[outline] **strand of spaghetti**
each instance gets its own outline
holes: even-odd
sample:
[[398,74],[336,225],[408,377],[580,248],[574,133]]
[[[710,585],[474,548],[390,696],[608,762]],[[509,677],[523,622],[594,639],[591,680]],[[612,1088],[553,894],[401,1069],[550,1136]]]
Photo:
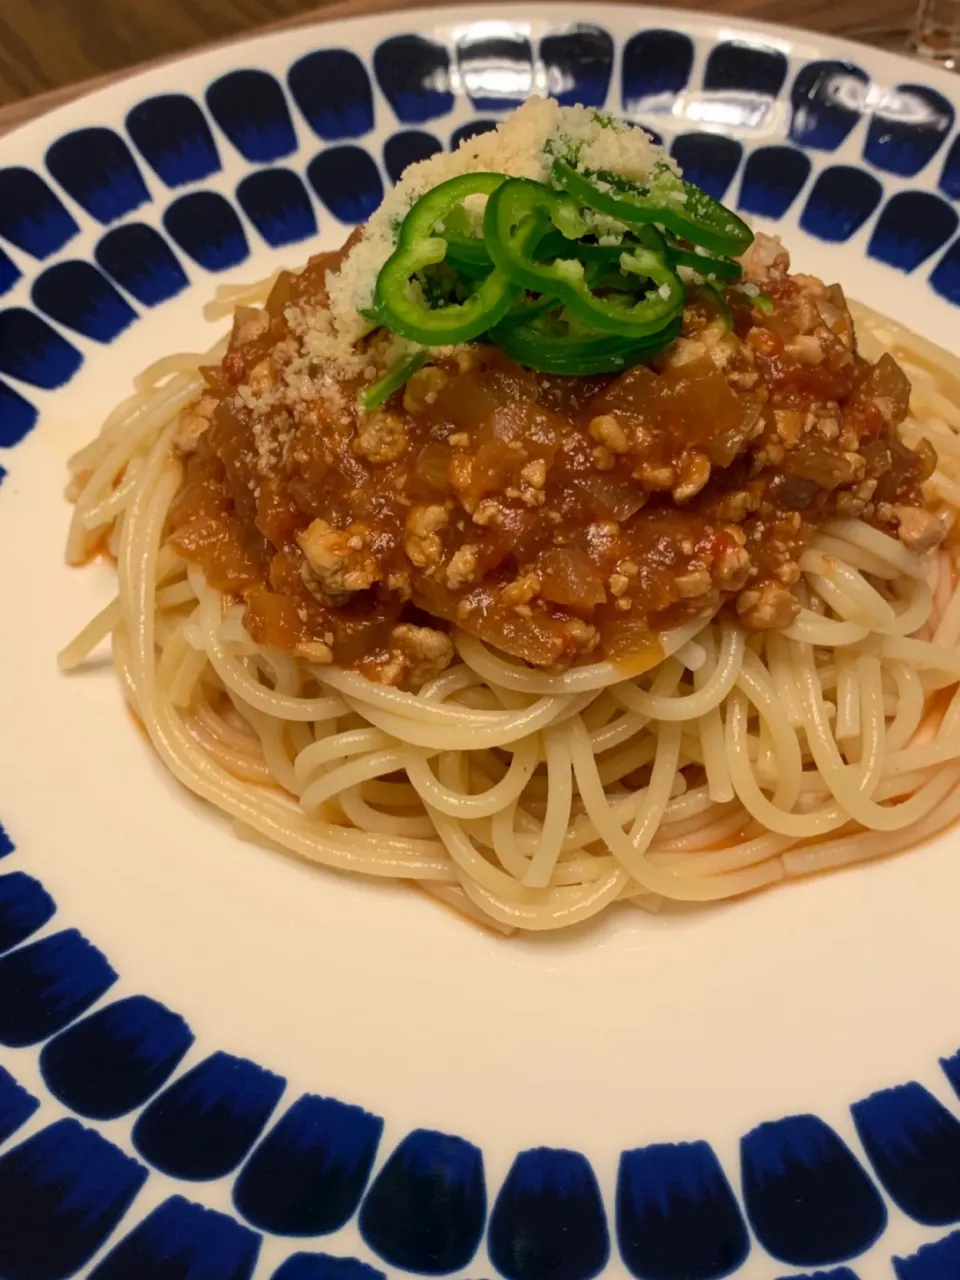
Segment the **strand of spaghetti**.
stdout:
[[882,579],[897,579],[901,571],[884,558],[876,553],[844,540],[819,531],[813,541],[811,549],[836,561],[843,562],[860,571]]
[[[615,664],[607,662],[575,667],[556,676],[524,668],[495,654],[476,637],[457,631],[454,636],[457,651],[465,662],[491,684],[529,694],[582,693],[601,689],[624,680],[624,671]],[[631,657],[630,665],[642,671],[654,668],[665,658],[674,654],[698,634],[708,620],[698,619],[673,631],[660,633],[656,641],[652,641],[649,653],[640,653]]]
[[851,621],[839,621],[821,616],[806,608],[801,608],[793,623],[782,630],[781,634],[789,640],[812,646],[829,647],[839,647],[854,644],[867,638],[871,634],[868,624]]
[[[809,548],[800,556],[799,565],[802,571],[814,579],[818,593],[830,602],[841,617],[849,619],[866,619],[874,628],[895,624],[895,616],[892,606],[855,568],[834,557],[826,556],[815,548]],[[825,594],[825,588],[829,588],[832,598]],[[836,606],[841,603],[845,612]]]
[[269,715],[303,721],[323,720],[342,714],[347,710],[347,704],[339,698],[331,696],[305,698],[279,693],[266,687],[252,676],[241,661],[230,656],[217,637],[220,601],[219,595],[207,589],[201,599],[201,615],[198,627],[203,649],[224,685],[252,708]]
[[[902,829],[919,820],[929,809],[934,791],[929,783],[909,798],[893,806],[882,806],[861,793],[860,776],[853,783],[826,725],[821,696],[811,669],[810,655],[796,645],[798,683],[806,714],[807,737],[819,771],[847,815],[869,829],[886,831]],[[869,655],[861,655],[861,700],[867,724],[866,703],[875,699],[873,685],[879,686],[879,663]],[[879,717],[881,727],[883,722],[881,709]],[[869,758],[866,749],[863,757]]]
[[495,815],[500,810],[518,799],[537,766],[539,754],[536,736],[529,736],[514,743],[510,764],[503,778],[484,792],[477,794],[454,792],[441,784],[422,755],[410,751],[404,766],[411,782],[425,803],[437,811],[461,820]]
[[537,846],[538,835],[526,836],[526,842],[529,846],[529,850],[526,854],[521,848],[516,826],[518,815],[518,801],[515,799],[493,816],[489,839],[489,843],[502,867],[520,883],[524,882],[532,855]]
[[[433,699],[429,700],[368,679],[364,676],[335,667],[312,667],[317,679],[351,700],[351,704],[378,708],[399,720],[417,721],[429,725],[485,726],[503,724],[507,718],[500,713],[473,709],[460,705],[450,706]],[[368,711],[363,710],[359,713],[366,716]]]
[[734,835],[741,834],[744,828],[751,821],[741,805],[737,804],[728,809],[726,805],[719,816],[712,817],[707,822],[703,822],[688,834],[674,836],[668,839],[655,839],[650,848],[650,857],[662,865],[662,859],[653,855],[673,853],[695,853],[712,847]]
[[926,578],[928,566],[927,558],[911,553],[896,539],[867,524],[848,519],[840,519],[826,522],[821,528],[822,533],[875,554],[887,562],[901,574],[922,581]]
[[761,660],[754,652],[748,650],[738,681],[738,687],[755,707],[768,734],[771,748],[776,760],[774,793],[772,803],[778,808],[789,811],[793,808],[800,791],[803,775],[803,759],[797,735],[778,697],[778,692]]
[[303,790],[300,799],[301,808],[308,814],[321,808],[326,801],[335,798],[342,790],[367,780],[395,772],[403,768],[405,756],[404,751],[395,747],[393,749],[369,753],[349,761],[311,781]]
[[[363,714],[372,724],[400,740],[412,745],[436,750],[465,749],[479,749],[508,746],[519,739],[544,728],[554,720],[564,707],[560,698],[542,698],[522,711],[496,716],[496,721],[487,725],[465,722],[459,724],[433,725],[414,719],[406,719],[355,699],[350,695],[343,694],[347,705]],[[450,708],[436,707],[438,711]]]
[[890,757],[903,748],[915,735],[923,718],[925,707],[924,691],[919,676],[911,667],[901,662],[891,661],[884,664],[884,669],[893,679],[896,687],[897,703],[894,717],[887,727],[887,752]]
[[697,719],[720,704],[733,687],[742,664],[745,645],[744,634],[740,628],[725,624],[721,631],[721,642],[715,668],[702,687],[687,695],[666,697],[644,692],[631,682],[624,682],[611,689],[613,696],[629,710],[639,714],[645,714],[662,723]]
[[871,639],[870,646],[879,656],[898,660],[909,664],[913,667],[946,673],[953,677],[952,683],[960,676],[960,651],[943,647],[929,642],[903,637],[878,636]]
[[937,646],[947,648],[955,647],[960,639],[960,584],[958,584],[941,616],[939,623],[932,638],[932,643]]
[[85,529],[90,533],[117,520],[125,509],[136,486],[137,473],[139,469],[140,459],[136,457],[131,457],[120,481],[107,496],[89,506],[84,513],[82,522]]
[[[624,869],[643,888],[669,898],[687,901],[707,901],[751,891],[782,878],[782,869],[777,865],[752,868],[743,872],[694,880],[682,877],[654,865],[623,831],[615,820],[596,771],[585,731],[575,721],[571,728],[571,753],[579,792],[596,829]],[[675,725],[668,725],[662,730],[669,746],[662,755],[666,764],[679,747],[679,728]]]
[[299,782],[304,785],[316,770],[332,761],[348,756],[387,749],[394,749],[400,745],[397,740],[375,729],[365,728],[336,733],[315,742],[300,752],[293,765]]
[[798,843],[797,839],[773,833],[768,833],[719,850],[686,854],[650,854],[651,859],[682,876],[694,878],[703,878],[742,871],[747,868],[773,862]]
[[369,804],[362,795],[362,786],[347,787],[337,795],[337,801],[347,819],[360,829],[393,835],[423,838],[430,838],[435,834],[433,824],[427,815],[411,815],[399,816],[381,812]]
[[428,881],[417,882],[417,887],[457,913],[487,930],[496,932],[506,937],[516,932],[515,927],[507,925],[493,919],[470,899],[459,884],[446,884]]
[[[698,727],[710,798],[716,802],[721,803],[733,800],[734,794],[725,755],[723,736],[723,726],[719,704],[704,712],[699,719]],[[716,674],[718,660],[713,628],[705,628],[700,638],[704,653],[704,663],[692,674],[695,691],[702,692]]]
[[80,666],[90,654],[116,627],[122,616],[120,600],[118,596],[102,609],[58,654],[57,659],[59,669],[65,672],[73,670]]
[[535,931],[565,928],[580,924],[598,914],[617,899],[629,881],[627,873],[620,867],[612,866],[608,872],[590,884],[573,888],[559,888],[548,891],[550,896],[544,905],[504,900],[477,882],[463,881],[464,892],[489,916],[503,925]]
[[786,874],[792,877],[808,875],[892,854],[916,845],[943,830],[960,819],[960,770],[949,770],[937,777],[931,785],[932,804],[930,810],[914,827],[882,832],[862,832],[832,841],[785,853],[781,858]]
[[850,651],[841,651],[837,659],[837,718],[834,730],[837,740],[858,739],[861,733],[860,716],[859,686],[855,655]]
[[268,767],[262,759],[256,759],[232,749],[224,743],[220,742],[201,724],[194,718],[189,718],[184,722],[188,731],[199,745],[234,778],[261,786],[269,786],[272,781],[272,776]]
[[538,844],[523,882],[527,887],[544,887],[549,884],[559,856],[569,821],[573,796],[573,780],[569,744],[569,728],[561,729],[554,728],[543,734],[547,769],[547,807]]

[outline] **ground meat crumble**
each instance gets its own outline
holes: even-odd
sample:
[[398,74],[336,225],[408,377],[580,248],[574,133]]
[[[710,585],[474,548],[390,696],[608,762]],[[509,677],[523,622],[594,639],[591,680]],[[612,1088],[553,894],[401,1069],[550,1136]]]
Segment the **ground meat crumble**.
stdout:
[[840,287],[791,272],[780,242],[760,235],[743,259],[747,277],[773,305],[739,288],[726,292],[734,324],[729,332],[709,299],[687,304],[682,336],[654,362],[616,376],[560,378],[526,372],[493,348],[479,346],[442,354],[372,414],[356,409],[358,389],[377,372],[376,359],[351,382],[332,383],[319,362],[306,360],[297,315],[324,305],[324,281],[337,256],[314,258],[302,275],[281,277],[264,311],[240,310],[223,365],[206,371],[206,392],[184,415],[175,446],[185,459],[185,480],[171,513],[169,539],[217,588],[246,602],[246,625],[258,642],[353,667],[384,681],[414,687],[441,671],[452,658],[451,623],[532,664],[556,668],[588,657],[627,660],[655,632],[726,607],[749,629],[784,628],[798,613],[799,557],[822,521],[836,516],[857,517],[898,536],[909,551],[927,552],[942,539],[941,525],[923,506],[921,486],[936,462],[929,445],[914,453],[897,433],[908,409],[910,384],[890,355],[871,365],[858,354],[849,310]]

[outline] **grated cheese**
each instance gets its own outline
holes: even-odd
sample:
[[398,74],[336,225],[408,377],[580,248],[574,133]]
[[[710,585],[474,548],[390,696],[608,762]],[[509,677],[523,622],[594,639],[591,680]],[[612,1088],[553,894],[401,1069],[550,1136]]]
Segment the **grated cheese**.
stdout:
[[[680,174],[674,161],[644,130],[592,109],[576,106],[562,107],[553,100],[535,97],[528,100],[495,130],[467,139],[454,152],[435,155],[409,167],[364,228],[363,235],[337,272],[327,274],[329,310],[295,322],[288,311],[287,318],[311,356],[343,371],[341,376],[350,376],[370,358],[356,355],[355,345],[371,328],[358,311],[371,307],[377,275],[394,248],[398,226],[415,202],[440,183],[465,174],[490,171],[549,183],[553,159],[563,156],[583,172],[599,171],[641,183],[656,174],[666,187]],[[615,220],[592,214],[592,222],[603,243],[618,243],[625,228]],[[483,196],[464,202],[473,219],[482,219]]]

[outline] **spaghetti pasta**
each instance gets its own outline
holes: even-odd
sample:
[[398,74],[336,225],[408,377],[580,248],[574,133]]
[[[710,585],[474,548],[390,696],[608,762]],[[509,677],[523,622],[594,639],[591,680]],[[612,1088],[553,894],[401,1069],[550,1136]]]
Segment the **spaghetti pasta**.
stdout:
[[[223,357],[222,344],[202,356],[162,359],[137,380],[137,392],[109,417],[98,437],[70,461],[78,495],[66,550],[70,563],[82,563],[108,536],[116,548],[118,595],[59,656],[62,669],[74,669],[108,635],[127,697],[164,763],[183,784],[230,817],[239,834],[331,868],[414,883],[464,915],[504,931],[558,930],[582,922],[619,901],[654,911],[671,902],[704,903],[746,894],[783,881],[897,852],[933,835],[960,817],[960,580],[957,545],[950,540],[930,557],[912,554],[897,539],[856,519],[833,519],[801,556],[800,613],[786,628],[749,633],[724,611],[661,634],[629,675],[611,661],[587,661],[559,673],[527,666],[465,631],[454,631],[454,663],[414,692],[259,644],[243,628],[243,605],[228,601],[164,540],[169,511],[184,474],[173,444],[180,412],[204,391],[200,368]],[[940,459],[925,488],[931,508],[951,523],[960,498],[960,361],[874,312],[852,304],[861,346],[872,358],[891,351],[913,380],[913,403],[902,433],[909,444],[929,438]],[[241,291],[244,304],[264,300],[265,287]]]

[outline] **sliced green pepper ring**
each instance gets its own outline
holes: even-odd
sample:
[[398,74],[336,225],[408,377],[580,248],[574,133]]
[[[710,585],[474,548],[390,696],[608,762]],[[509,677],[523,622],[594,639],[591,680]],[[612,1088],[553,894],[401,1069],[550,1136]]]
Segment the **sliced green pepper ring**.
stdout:
[[426,306],[415,285],[415,275],[426,267],[443,261],[449,246],[442,233],[443,220],[469,195],[477,193],[489,195],[507,180],[500,173],[467,174],[442,183],[418,200],[402,222],[396,249],[381,269],[376,282],[375,305],[387,326],[403,337],[426,346],[444,346],[469,341],[479,336],[499,321],[519,295],[521,287],[503,270],[493,270],[466,301],[432,308]]
[[721,255],[740,256],[753,241],[753,234],[743,220],[705,192],[689,183],[677,179],[675,193],[683,198],[671,200],[660,194],[607,174],[585,175],[564,160],[558,158],[552,166],[552,176],[562,189],[582,204],[630,225],[657,223],[682,238]]
[[730,333],[733,328],[733,318],[729,307],[720,290],[707,281],[693,287],[690,291],[691,296],[695,297],[699,296],[706,300],[713,308],[721,325],[724,334]]
[[683,266],[693,269],[705,278],[712,276],[724,282],[738,282],[742,277],[743,271],[739,263],[725,258],[718,258],[699,254],[695,252],[668,245],[667,250],[668,260],[675,266]]
[[598,330],[638,340],[662,330],[682,308],[685,295],[684,286],[659,250],[638,242],[619,255],[621,269],[651,282],[652,288],[638,299],[625,294],[601,296],[594,293],[574,244],[568,255],[549,262],[540,262],[534,257],[539,240],[530,234],[535,218],[550,222],[570,240],[576,240],[589,232],[576,200],[528,179],[510,179],[497,188],[487,202],[484,225],[485,242],[497,269],[528,290],[558,297],[577,315]]
[[529,368],[543,373],[566,376],[620,372],[642,362],[673,341],[679,334],[683,319],[678,316],[662,331],[643,343],[610,334],[595,334],[588,336],[572,331],[568,323],[561,318],[544,313],[533,319],[513,324],[504,321],[489,333],[488,338],[515,361]]

